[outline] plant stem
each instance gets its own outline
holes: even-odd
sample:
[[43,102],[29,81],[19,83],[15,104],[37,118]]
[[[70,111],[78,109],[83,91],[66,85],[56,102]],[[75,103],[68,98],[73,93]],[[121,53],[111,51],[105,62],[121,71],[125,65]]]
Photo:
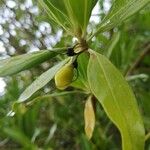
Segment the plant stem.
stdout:
[[47,99],[48,100],[50,98],[60,96],[71,94],[78,94],[76,93],[84,94],[88,94],[86,92],[78,90],[74,90],[76,91],[67,91],[56,93],[58,92],[50,94],[45,94],[47,95],[37,97],[31,101],[30,101],[26,103],[27,107],[29,105],[31,105],[38,101],[42,99],[43,101],[43,99]]
[[137,58],[133,63],[127,72],[126,75],[127,76],[131,75],[136,67],[138,66],[143,59],[150,51],[150,44],[148,44],[144,49],[139,56],[138,58],[137,56]]
[[57,52],[63,52],[67,50],[67,47],[60,47],[62,48],[57,48],[50,49],[48,50],[52,51],[59,53]]
[[145,137],[145,141],[147,141],[150,137],[150,132],[148,133],[147,133]]

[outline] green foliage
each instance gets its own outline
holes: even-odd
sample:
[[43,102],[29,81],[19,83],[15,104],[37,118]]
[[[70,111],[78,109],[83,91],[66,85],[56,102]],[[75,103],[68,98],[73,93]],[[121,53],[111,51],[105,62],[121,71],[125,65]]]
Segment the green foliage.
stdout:
[[53,78],[57,72],[67,61],[68,60],[65,60],[56,65],[51,68],[45,72],[40,76],[26,89],[20,96],[18,100],[18,102],[22,102],[28,99],[33,94],[38,90],[40,89],[53,79]]
[[109,30],[115,27],[119,24],[123,22],[126,19],[138,11],[143,7],[150,2],[150,0],[115,0],[112,5],[111,10],[110,8],[109,12],[104,18],[100,24],[96,32],[89,38],[93,37],[93,35],[98,34],[100,32],[108,31]]
[[43,62],[51,58],[56,56],[57,53],[49,51],[50,50],[48,50],[44,51],[36,52],[28,54],[24,54],[22,55],[9,58],[2,60],[1,59],[0,66],[0,75],[1,77],[15,74],[21,71],[28,69],[30,69],[30,68],[42,63]]
[[[149,132],[150,128],[149,113],[149,72],[148,68],[150,64],[148,53],[149,53],[149,6],[139,12],[138,11],[149,3],[149,0],[116,0],[109,2],[112,6],[108,12],[104,9],[106,0],[99,1],[100,11],[97,15],[101,21],[98,23],[89,22],[93,8],[97,4],[98,0],[40,0],[40,4],[47,14],[40,10],[40,12],[35,18],[32,12],[34,9],[29,6],[25,6],[27,16],[22,10],[24,5],[22,1],[13,8],[9,9],[9,5],[4,4],[0,9],[8,9],[12,13],[16,14],[12,20],[19,21],[21,25],[15,29],[17,35],[16,37],[9,31],[13,29],[12,23],[15,27],[16,22],[11,23],[7,22],[0,25],[4,31],[8,31],[8,35],[4,38],[0,35],[1,45],[6,47],[7,54],[0,54],[2,56],[12,55],[10,45],[14,47],[14,56],[0,61],[0,76],[5,76],[12,75],[22,72],[16,76],[4,78],[7,84],[4,96],[1,96],[0,105],[0,128],[2,131],[0,134],[0,139],[4,140],[0,144],[5,147],[8,143],[7,149],[52,149],[78,149],[89,150],[93,149],[112,150],[121,149],[121,145],[124,150],[143,150],[145,144],[145,149],[148,150],[150,146],[149,141]],[[78,62],[75,78],[72,82],[70,87],[65,90],[60,92],[52,82],[48,84],[54,77],[58,70],[62,68],[69,60],[71,63]],[[94,117],[86,118],[86,125],[90,124],[90,120],[94,120],[92,126],[92,131],[88,132],[90,128],[86,131],[87,137],[84,133],[83,109],[85,109],[87,115],[96,116],[96,123]],[[73,47],[73,51],[80,49],[79,53],[71,57],[64,54],[69,46]],[[49,30],[42,29],[39,34],[40,24],[39,20],[44,16],[46,22],[45,29],[50,21]],[[27,52],[36,42],[40,49],[46,50],[32,53]],[[93,95],[88,108],[84,108],[85,101],[89,95]],[[21,40],[28,39],[30,45],[20,46]],[[127,79],[133,88],[135,95],[133,93],[125,79]],[[56,41],[49,46],[49,41]],[[20,56],[15,56],[22,53],[27,53]],[[9,38],[9,45],[5,38]],[[50,51],[48,47],[55,47]],[[41,67],[34,67],[42,63]],[[135,97],[136,96],[139,105],[139,109]],[[21,72],[21,71],[31,69],[28,71]],[[36,3],[38,2],[33,0],[32,2]],[[54,66],[49,63],[53,62]],[[38,35],[36,39],[34,35]],[[75,42],[73,38],[77,38]],[[89,142],[88,138],[92,138]],[[56,48],[61,46],[63,48]],[[145,130],[143,126],[144,121]],[[10,144],[13,143],[14,147]]]
[[91,15],[92,10],[95,5],[97,1],[97,0],[60,0],[54,1],[56,0],[40,0],[41,5],[45,8],[50,18],[55,21],[55,22],[61,26],[72,35],[80,38],[81,37],[79,36],[84,37],[86,33],[86,29]]
[[137,106],[135,98],[131,90],[125,80],[115,67],[103,56],[93,51],[90,51],[91,54],[88,67],[88,79],[90,86],[90,88],[93,93],[102,105],[104,109],[109,117],[119,129],[121,133],[122,137],[123,147],[124,150],[128,149],[129,150],[135,149],[138,150],[143,150],[144,148],[144,129],[139,112]]
[[10,128],[4,128],[3,130],[7,135],[11,137],[15,140],[19,142],[21,145],[22,143],[22,145],[25,149],[29,149],[34,150],[36,149],[36,146],[32,144],[30,140],[20,131],[18,130],[20,129]]

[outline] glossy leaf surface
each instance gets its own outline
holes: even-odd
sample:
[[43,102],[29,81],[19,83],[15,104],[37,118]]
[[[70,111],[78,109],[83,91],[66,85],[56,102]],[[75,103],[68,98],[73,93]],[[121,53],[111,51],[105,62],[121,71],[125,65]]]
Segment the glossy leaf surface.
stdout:
[[30,68],[39,64],[51,58],[56,56],[57,54],[57,53],[49,51],[50,50],[44,50],[46,51],[42,51],[26,54],[25,54],[18,56],[13,57],[1,60],[0,61],[0,75],[1,77],[11,75],[19,72]]
[[18,102],[22,102],[26,100],[31,96],[37,91],[47,84],[49,81],[50,83],[50,79],[51,81],[55,75],[60,68],[66,63],[68,59],[67,59],[63,61],[54,66],[45,72],[41,75],[34,81],[32,83],[28,88],[27,86],[27,89],[23,92],[19,98]]
[[135,97],[127,82],[126,82],[124,78],[121,74],[115,67],[107,58],[100,54],[91,50],[90,51],[91,55],[88,67],[88,79],[90,87],[92,92],[101,104],[103,107],[108,116],[115,125],[117,126],[121,133],[122,139],[122,144],[123,150],[144,150],[144,129],[140,114],[137,105]]
[[104,32],[109,30],[115,27],[119,24],[123,22],[126,19],[138,11],[142,8],[147,4],[150,2],[150,0],[114,0],[114,1],[111,8],[110,9],[108,13],[104,18],[100,24],[97,30],[90,38],[99,33],[100,32]]
[[50,18],[55,21],[55,22],[61,26],[66,30],[70,32],[71,35],[73,33],[76,37],[81,30],[82,33],[80,34],[85,34],[86,32],[86,28],[88,24],[91,14],[93,8],[97,2],[97,0],[56,0],[40,0],[40,2],[47,12]]

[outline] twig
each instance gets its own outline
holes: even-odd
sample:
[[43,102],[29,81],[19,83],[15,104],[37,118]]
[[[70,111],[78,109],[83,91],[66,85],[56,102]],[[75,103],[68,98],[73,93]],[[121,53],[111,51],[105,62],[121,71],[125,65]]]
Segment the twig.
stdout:
[[150,132],[148,133],[147,133],[145,137],[145,141],[147,141],[150,137]]
[[150,44],[148,44],[144,49],[139,56],[138,58],[137,56],[137,58],[133,63],[127,72],[126,75],[127,76],[131,75],[134,70],[140,63],[143,59],[150,51]]

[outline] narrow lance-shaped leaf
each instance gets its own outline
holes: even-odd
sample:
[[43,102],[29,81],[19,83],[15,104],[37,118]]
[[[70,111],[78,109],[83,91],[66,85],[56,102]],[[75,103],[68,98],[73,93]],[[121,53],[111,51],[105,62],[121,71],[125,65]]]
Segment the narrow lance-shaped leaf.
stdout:
[[43,51],[42,51],[26,54],[25,54],[18,56],[13,57],[1,60],[0,61],[0,75],[1,77],[10,75],[15,74],[21,71],[28,69],[41,63],[51,58],[56,56],[57,54],[57,53],[47,50]]
[[115,32],[117,33],[114,33],[109,43],[108,44],[108,48],[106,54],[107,58],[110,58],[112,54],[114,49],[118,42],[120,38],[120,32]]
[[150,2],[150,0],[114,0],[113,4],[109,12],[102,21],[98,27],[97,31],[90,36],[88,40],[89,40],[94,36],[100,32],[108,31],[109,30],[115,27],[119,24],[123,22],[126,19],[138,11],[142,8],[147,4]]
[[26,148],[24,149],[36,150],[37,149],[37,145],[36,147],[35,145],[31,143],[30,139],[17,128],[10,128],[7,127],[3,128],[4,133],[9,137],[14,140],[18,142],[18,143],[22,145],[22,147]]
[[63,0],[39,0],[39,2],[44,9],[47,13],[50,19],[51,19],[57,23],[58,25],[62,26],[65,30],[70,32],[69,27],[70,29],[72,25],[68,17],[67,16],[67,12],[65,8],[65,6],[63,2]]
[[91,50],[90,51],[91,55],[88,67],[88,72],[87,70],[89,84],[92,92],[96,97],[103,107],[108,116],[116,126],[117,126],[121,133],[122,139],[122,144],[123,150],[144,150],[144,129],[140,114],[137,105],[135,97],[127,82],[126,82],[124,78],[121,74],[109,60],[104,56],[98,53]]
[[85,36],[86,34],[86,30],[91,14],[92,10],[96,4],[98,0],[56,0],[40,0],[40,4],[44,7],[50,18],[51,19],[61,26],[67,31],[74,36]]
[[47,84],[50,80],[52,80],[56,73],[68,60],[69,59],[65,59],[65,60],[59,63],[48,70],[41,75],[30,85],[29,84],[29,88],[28,86],[27,89],[23,92],[19,98],[18,102],[22,102],[25,101],[30,97],[37,91]]
[[95,113],[93,105],[92,96],[89,96],[87,100],[86,100],[84,112],[85,127],[85,132],[87,137],[89,138],[87,139],[91,139],[91,137],[92,137],[95,125]]
[[83,37],[86,33],[86,29],[91,15],[91,13],[98,0],[63,0],[65,4],[66,8],[68,12],[69,17],[71,21],[74,26],[74,30],[78,30],[78,28],[82,30],[82,35]]

